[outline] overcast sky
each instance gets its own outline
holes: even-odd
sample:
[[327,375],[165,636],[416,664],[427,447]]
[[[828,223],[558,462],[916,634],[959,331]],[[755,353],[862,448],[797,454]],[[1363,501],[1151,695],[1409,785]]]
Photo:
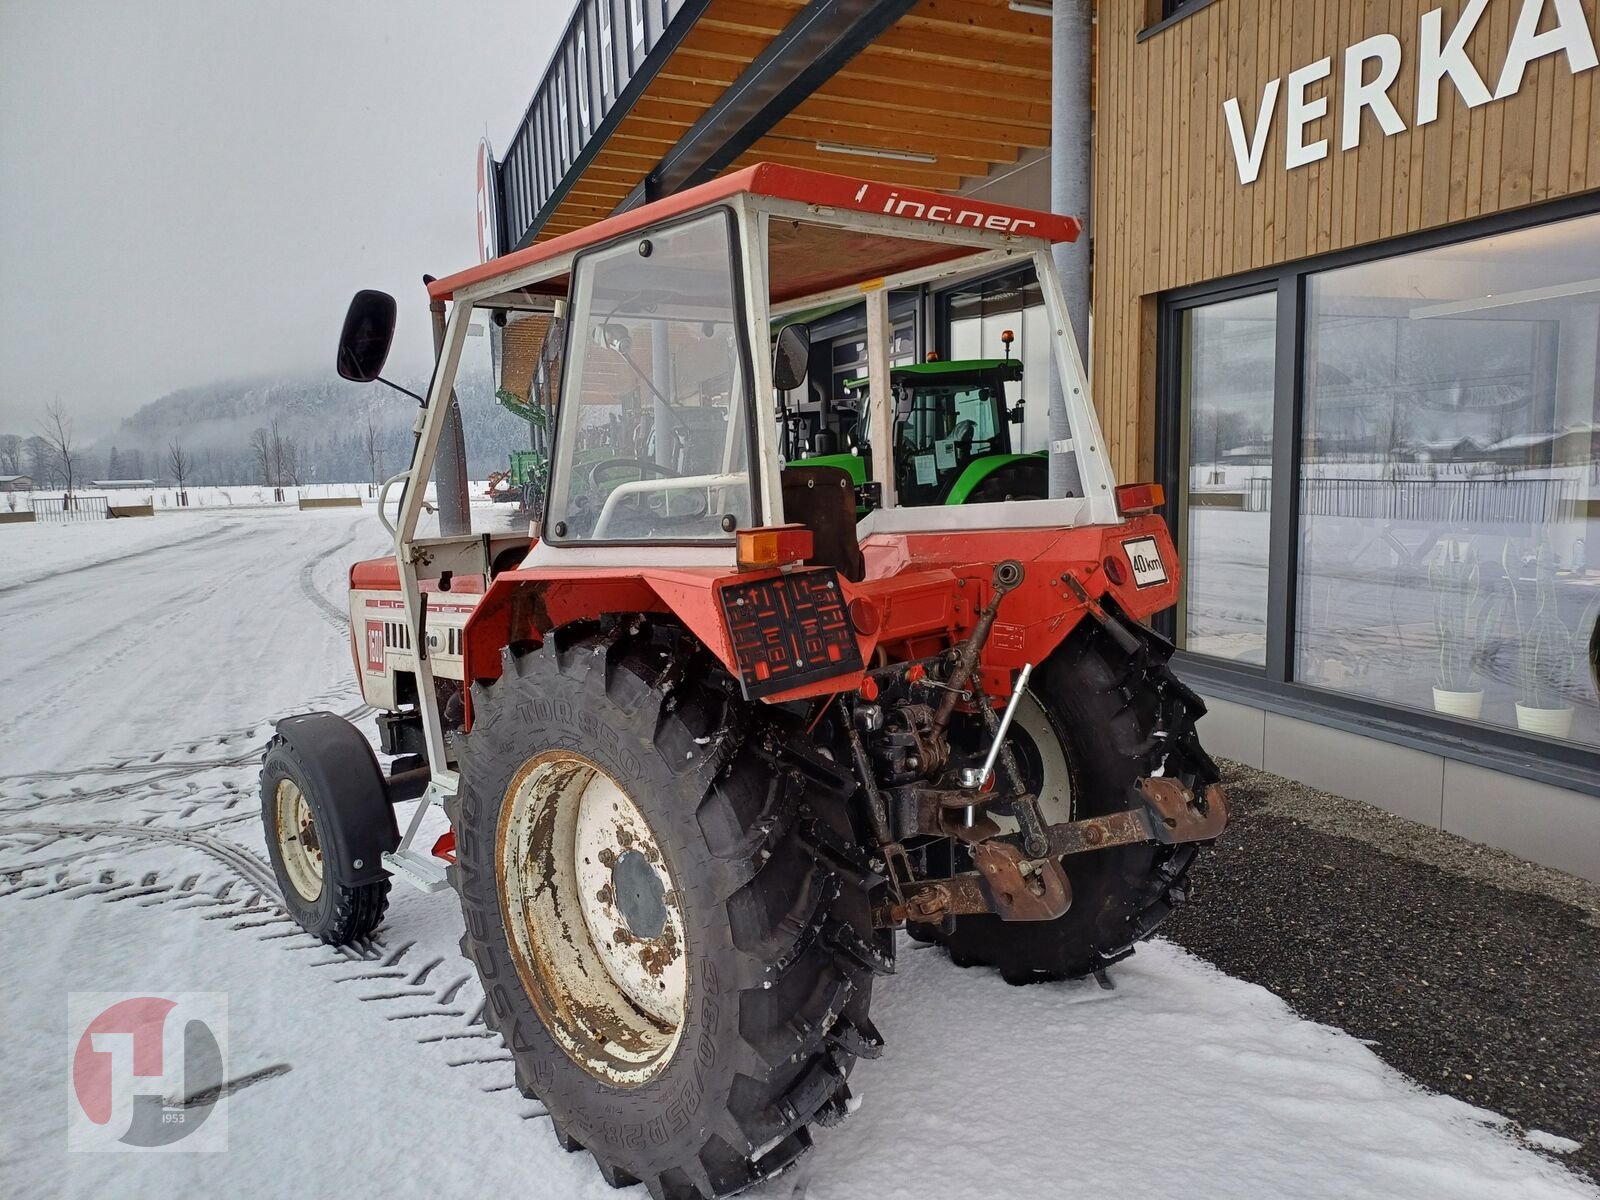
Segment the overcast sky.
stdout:
[[269,0],[0,0],[0,432],[31,432],[41,405],[57,393],[76,415],[81,440],[167,391],[220,378],[332,366],[339,323],[351,292],[364,285],[387,289],[401,301],[395,366],[421,368],[432,358],[421,274],[447,274],[477,261],[473,161],[484,131],[500,153],[531,97],[571,5],[570,0]]

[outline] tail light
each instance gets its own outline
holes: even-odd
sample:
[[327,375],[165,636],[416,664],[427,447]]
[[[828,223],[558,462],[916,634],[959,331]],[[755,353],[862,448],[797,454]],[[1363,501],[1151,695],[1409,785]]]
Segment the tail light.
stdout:
[[1125,516],[1150,511],[1161,508],[1165,501],[1163,485],[1156,483],[1119,485],[1114,491],[1118,513]]
[[813,535],[810,528],[802,525],[779,526],[740,530],[737,535],[737,565],[742,570],[762,569],[803,563],[813,555]]

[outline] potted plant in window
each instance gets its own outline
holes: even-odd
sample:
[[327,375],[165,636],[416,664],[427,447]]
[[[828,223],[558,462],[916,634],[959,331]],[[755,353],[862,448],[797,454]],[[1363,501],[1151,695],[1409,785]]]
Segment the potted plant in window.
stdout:
[[1548,545],[1541,544],[1532,558],[1532,579],[1523,578],[1524,564],[1514,559],[1512,544],[1508,541],[1503,562],[1509,587],[1509,600],[1519,643],[1516,714],[1519,729],[1549,737],[1565,738],[1569,735],[1574,711],[1570,700],[1575,650],[1571,632],[1558,616],[1553,556]]
[[1480,562],[1469,542],[1445,541],[1428,564],[1428,579],[1433,601],[1433,611],[1438,650],[1433,693],[1434,710],[1449,715],[1477,720],[1481,715],[1483,695],[1478,669],[1481,661],[1487,632],[1494,626],[1494,604],[1482,595]]

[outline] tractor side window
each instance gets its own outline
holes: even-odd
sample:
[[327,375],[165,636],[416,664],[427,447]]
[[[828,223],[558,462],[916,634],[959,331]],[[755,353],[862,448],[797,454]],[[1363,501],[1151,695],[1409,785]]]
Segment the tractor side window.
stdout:
[[734,299],[730,220],[717,213],[677,226],[645,233],[580,259],[574,273],[569,361],[561,383],[547,533],[553,541],[640,541],[731,540],[736,529],[752,524],[748,414],[739,318]]
[[957,389],[955,394],[957,429],[969,424],[972,430],[971,442],[987,450],[996,437],[995,411],[999,405],[991,389],[982,385]]

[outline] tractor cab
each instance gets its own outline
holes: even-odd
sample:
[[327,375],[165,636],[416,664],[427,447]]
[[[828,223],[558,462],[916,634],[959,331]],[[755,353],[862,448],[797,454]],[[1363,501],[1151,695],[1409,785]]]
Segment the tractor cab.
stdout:
[[[413,465],[384,487],[384,519],[397,539],[394,567],[411,633],[393,629],[365,661],[373,700],[416,696],[420,729],[408,745],[425,750],[437,781],[454,775],[453,733],[471,719],[468,699],[450,699],[469,680],[497,675],[500,637],[535,636],[596,585],[639,609],[678,608],[683,571],[693,572],[709,608],[691,618],[705,640],[738,665],[718,604],[719,578],[763,562],[831,567],[853,582],[902,564],[906,537],[923,532],[1055,530],[1114,525],[1124,519],[1049,248],[1079,235],[1073,218],[763,164],[429,283],[438,366],[420,418]],[[1023,368],[1011,358],[891,366],[890,291],[1017,267],[1031,262],[1054,334],[1050,342],[1072,436],[1057,441],[1079,493],[1047,500],[1045,454],[1019,454],[1011,431],[1020,413],[1005,400]],[[808,315],[858,304],[866,308],[867,371],[853,382],[856,405],[836,404],[834,426],[816,429],[798,459],[794,424],[771,401],[807,386]],[[378,379],[393,331],[394,301],[362,292],[341,339],[340,372],[350,379]],[[835,663],[802,659],[742,685],[753,695],[811,690],[833,676]],[[396,667],[422,636],[444,652]],[[467,485],[469,469],[500,475],[488,487]],[[430,586],[455,592],[450,603],[425,600]],[[523,495],[510,527],[503,496]],[[532,607],[508,593],[518,587],[541,597]],[[550,582],[583,571],[584,588]],[[1136,607],[1146,609],[1158,593],[1141,589]]]
[[[1007,405],[1006,383],[1022,381],[1022,362],[1009,359],[931,361],[894,367],[889,374],[894,407],[894,460],[897,494],[902,505],[954,505],[999,500],[1043,499],[1047,496],[1048,473],[1045,455],[1015,453],[1012,426],[1022,423],[1022,401]],[[870,421],[864,414],[855,421],[848,436],[852,445],[867,447]],[[846,380],[845,389],[866,392],[868,379]]]

